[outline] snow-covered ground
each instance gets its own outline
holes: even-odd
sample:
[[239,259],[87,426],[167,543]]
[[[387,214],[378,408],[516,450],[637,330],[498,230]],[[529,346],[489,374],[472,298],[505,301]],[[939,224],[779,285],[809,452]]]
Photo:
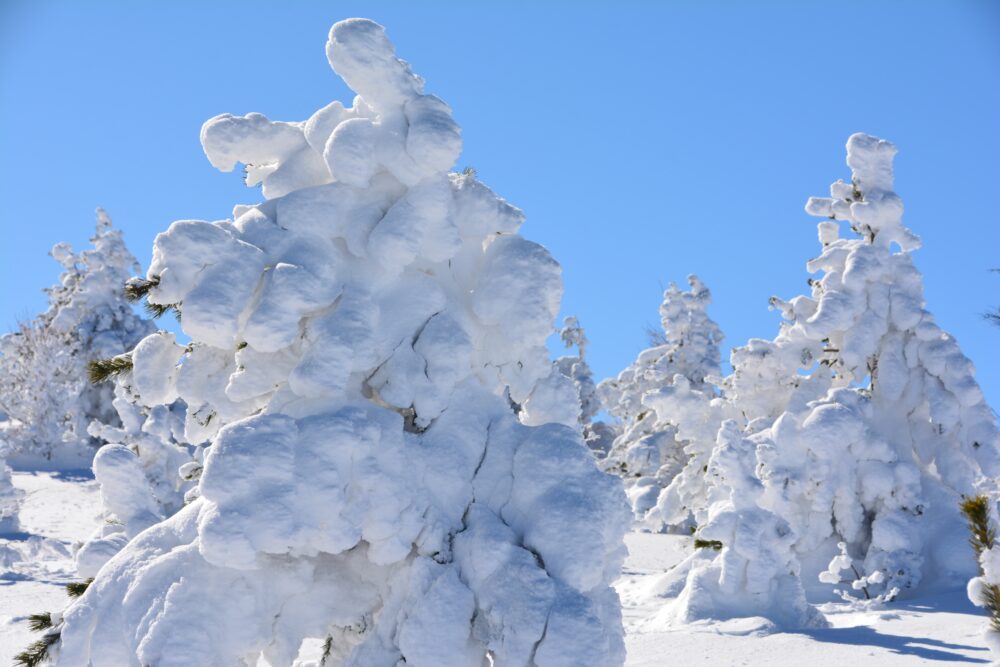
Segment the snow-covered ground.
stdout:
[[741,619],[723,623],[705,622],[679,627],[667,627],[657,617],[668,601],[654,594],[668,570],[685,558],[693,549],[691,537],[632,532],[625,537],[630,553],[616,587],[622,599],[629,667],[658,667],[669,664],[726,666],[747,665],[829,667],[875,665],[990,664],[988,649],[982,640],[983,616],[968,600],[964,590],[949,591],[933,597],[892,603],[877,611],[856,611],[844,604],[827,604],[822,609],[830,622],[831,628],[790,633],[769,633],[767,620]]
[[[630,554],[616,586],[623,600],[629,667],[658,667],[664,665],[755,665],[809,667],[871,665],[989,664],[989,655],[980,635],[984,620],[959,589],[928,598],[898,602],[878,611],[856,611],[837,603],[823,607],[832,628],[792,633],[768,633],[766,621],[741,620],[724,623],[703,623],[682,627],[667,627],[657,618],[668,601],[655,595],[668,571],[692,550],[691,538],[635,532],[626,536]],[[96,483],[85,474],[15,472],[14,484],[26,493],[20,515],[24,533],[0,541],[0,665],[10,664],[13,656],[34,639],[24,620],[28,613],[60,609],[67,600],[63,586],[74,579],[72,546],[86,538],[99,522],[100,500]]]
[[0,665],[10,665],[14,656],[38,637],[27,629],[27,614],[62,609],[67,601],[64,585],[77,579],[73,559],[73,547],[88,537],[99,521],[101,510],[99,488],[88,471],[75,472],[16,472],[13,476],[15,486],[26,493],[19,514],[22,533],[0,537]]

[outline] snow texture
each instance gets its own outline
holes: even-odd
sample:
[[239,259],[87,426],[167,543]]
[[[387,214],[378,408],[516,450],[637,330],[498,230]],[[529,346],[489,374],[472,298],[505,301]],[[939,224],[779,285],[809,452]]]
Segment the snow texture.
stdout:
[[[448,173],[461,149],[460,132],[446,104],[423,92],[423,81],[397,56],[380,25],[353,18],[333,25],[327,47],[328,61],[358,95],[349,109],[335,101],[302,123],[273,122],[258,114],[217,116],[202,127],[202,144],[211,163],[224,171],[245,164],[248,184],[261,183],[265,202],[235,208],[231,221],[178,221],[155,239],[148,301],[177,308],[191,344],[182,348],[167,334],[152,334],[137,346],[127,383],[137,405],[154,409],[180,399],[186,406],[183,441],[204,447],[203,470],[184,507],[172,515],[148,472],[153,463],[125,446],[107,446],[96,463],[106,508],[122,522],[125,538],[150,523],[99,569],[86,593],[66,611],[55,659],[57,665],[174,665],[293,664],[305,639],[330,640],[324,665],[466,667],[470,665],[609,667],[625,662],[620,607],[611,583],[620,569],[629,510],[617,478],[599,472],[578,431],[579,404],[573,383],[560,374],[573,399],[572,427],[553,422],[549,408],[533,410],[530,399],[554,374],[545,346],[562,296],[560,268],[545,249],[516,234],[524,216],[468,174]],[[181,474],[195,471],[201,460],[197,450]],[[534,415],[522,424],[511,403]]]

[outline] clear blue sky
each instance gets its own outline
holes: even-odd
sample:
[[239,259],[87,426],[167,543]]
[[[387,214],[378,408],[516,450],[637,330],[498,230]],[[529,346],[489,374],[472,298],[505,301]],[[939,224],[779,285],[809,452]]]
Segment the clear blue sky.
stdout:
[[817,252],[815,222],[801,210],[808,195],[825,195],[830,181],[850,176],[844,164],[844,140],[856,130],[876,134],[898,143],[897,188],[907,204],[906,221],[926,242],[915,258],[925,275],[928,307],[976,363],[987,397],[1000,408],[1000,329],[983,322],[981,313],[1000,304],[1000,238],[995,201],[1000,190],[1000,3],[992,1],[487,3],[483,2],[69,2],[0,0],[0,198],[3,202],[0,277],[0,323],[4,330],[39,310],[59,268],[45,253],[59,240],[82,247],[93,228],[93,207],[105,206],[142,263],[148,262],[153,236],[177,218],[227,218],[234,203],[255,201],[260,194],[210,167],[197,142],[202,121],[219,113],[261,111],[273,119],[304,120],[321,105],[351,96],[325,63],[324,45],[329,25],[343,17],[368,16],[384,24],[402,56],[428,80],[428,89],[450,103],[464,129],[465,151],[460,162],[529,215],[524,235],[548,246],[565,269],[564,313],[579,315],[591,340],[591,362],[599,378],[618,372],[645,345],[643,326],[657,322],[661,287],[696,271],[714,291],[713,314],[727,334],[727,347],[776,333],[779,317],[767,309],[768,296],[792,297],[807,290],[804,263]]

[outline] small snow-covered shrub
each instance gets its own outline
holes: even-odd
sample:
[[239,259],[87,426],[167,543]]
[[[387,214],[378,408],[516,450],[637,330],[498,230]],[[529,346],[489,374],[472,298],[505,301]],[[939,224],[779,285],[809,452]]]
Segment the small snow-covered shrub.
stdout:
[[9,418],[3,424],[2,437],[7,440],[10,453],[20,459],[57,459],[64,465],[87,466],[101,441],[87,433],[92,420],[118,425],[111,387],[107,385],[92,385],[87,382],[87,362],[122,354],[155,329],[151,322],[136,315],[123,294],[123,285],[139,267],[125,245],[120,231],[113,229],[107,215],[99,208],[93,248],[75,254],[67,244],[55,245],[50,254],[64,267],[59,284],[48,289],[49,309],[35,319],[21,324],[19,331],[0,337],[0,408]]
[[699,527],[696,547],[716,549],[719,553],[713,560],[705,561],[703,554],[695,553],[682,567],[689,567],[684,588],[671,610],[678,622],[687,622],[707,618],[721,619],[756,616],[764,617],[782,627],[823,626],[825,619],[807,602],[800,577],[800,566],[794,550],[795,535],[786,521],[761,505],[764,486],[755,475],[756,443],[744,437],[735,421],[727,420],[719,429],[717,443],[706,466],[706,495],[709,502],[704,524]]
[[685,524],[696,507],[704,507],[703,468],[710,453],[721,418],[708,415],[716,392],[710,381],[721,374],[719,349],[722,333],[706,311],[711,299],[710,291],[695,275],[688,276],[690,291],[682,291],[673,283],[665,290],[660,311],[663,332],[656,345],[641,352],[635,361],[615,378],[601,381],[598,393],[608,413],[619,420],[620,432],[603,464],[606,469],[622,475],[635,515],[641,519],[655,506],[664,488],[673,485],[671,509],[656,514],[656,519],[670,526]]
[[[326,47],[330,64],[358,94],[350,108],[334,101],[304,122],[273,122],[259,114],[214,117],[202,127],[202,144],[211,163],[226,172],[242,161],[250,184],[261,183],[265,202],[235,208],[231,221],[178,221],[155,240],[153,261],[142,289],[148,302],[177,309],[192,344],[181,348],[168,333],[146,336],[131,354],[131,370],[121,376],[144,406],[186,403],[184,441],[206,444],[203,470],[183,509],[139,533],[101,568],[84,594],[66,612],[54,652],[57,665],[175,665],[292,664],[305,638],[326,640],[325,665],[466,667],[480,664],[609,667],[625,661],[620,610],[611,582],[621,566],[627,506],[617,479],[598,471],[575,426],[523,424],[539,385],[554,374],[545,346],[561,297],[560,267],[544,249],[517,234],[524,216],[469,174],[448,173],[461,149],[459,129],[446,103],[428,94],[375,22],[353,19],[334,24]],[[149,524],[157,515],[157,495],[123,480],[121,499],[106,499],[127,526]],[[109,471],[134,480],[142,471],[142,456],[130,459],[127,447],[108,449]]]
[[959,507],[965,516],[971,534],[970,543],[974,550],[978,566],[978,575],[969,580],[967,590],[969,599],[974,604],[985,609],[989,614],[989,624],[984,633],[984,638],[995,658],[1000,658],[1000,546],[997,542],[997,527],[995,505],[985,494],[964,499]]

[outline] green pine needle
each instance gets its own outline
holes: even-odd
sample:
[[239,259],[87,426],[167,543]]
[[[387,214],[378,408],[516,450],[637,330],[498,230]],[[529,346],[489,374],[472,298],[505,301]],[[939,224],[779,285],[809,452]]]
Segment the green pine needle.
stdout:
[[28,616],[29,627],[31,631],[38,632],[52,627],[52,622],[51,615],[48,611],[43,613],[33,614]]
[[[996,529],[990,520],[990,500],[985,494],[964,499],[960,505],[961,511],[965,515],[971,535],[969,542],[975,552],[980,575],[984,574],[979,560],[982,553],[994,547],[996,540]],[[995,632],[1000,632],[1000,586],[989,584],[984,587],[982,602],[982,606],[989,612],[991,629]]]
[[73,582],[66,585],[67,594],[71,597],[75,598],[83,595],[93,581],[93,577],[82,582]]
[[994,545],[996,537],[996,528],[990,523],[989,508],[990,502],[987,496],[981,495],[973,497],[968,497],[961,502],[960,508],[967,521],[971,534],[970,543],[974,550],[978,559],[982,552],[991,549]]
[[179,322],[181,318],[181,312],[178,304],[156,304],[146,301],[143,306],[144,309],[148,316],[155,319],[160,317],[167,313],[172,311]]
[[147,279],[136,277],[131,278],[125,283],[124,290],[125,298],[129,301],[135,303],[147,296],[148,292],[159,284],[159,277],[154,275],[151,279]]
[[696,538],[694,542],[695,548],[710,548],[714,550],[719,551],[723,548],[723,542],[716,540],[705,540],[700,538]]
[[133,364],[130,354],[123,354],[109,359],[99,360],[92,360],[88,365],[88,374],[90,382],[96,384],[123,373],[131,371]]
[[44,662],[48,658],[49,648],[58,641],[61,633],[55,632],[46,635],[29,645],[27,649],[14,657],[14,663],[15,667],[36,667]]

